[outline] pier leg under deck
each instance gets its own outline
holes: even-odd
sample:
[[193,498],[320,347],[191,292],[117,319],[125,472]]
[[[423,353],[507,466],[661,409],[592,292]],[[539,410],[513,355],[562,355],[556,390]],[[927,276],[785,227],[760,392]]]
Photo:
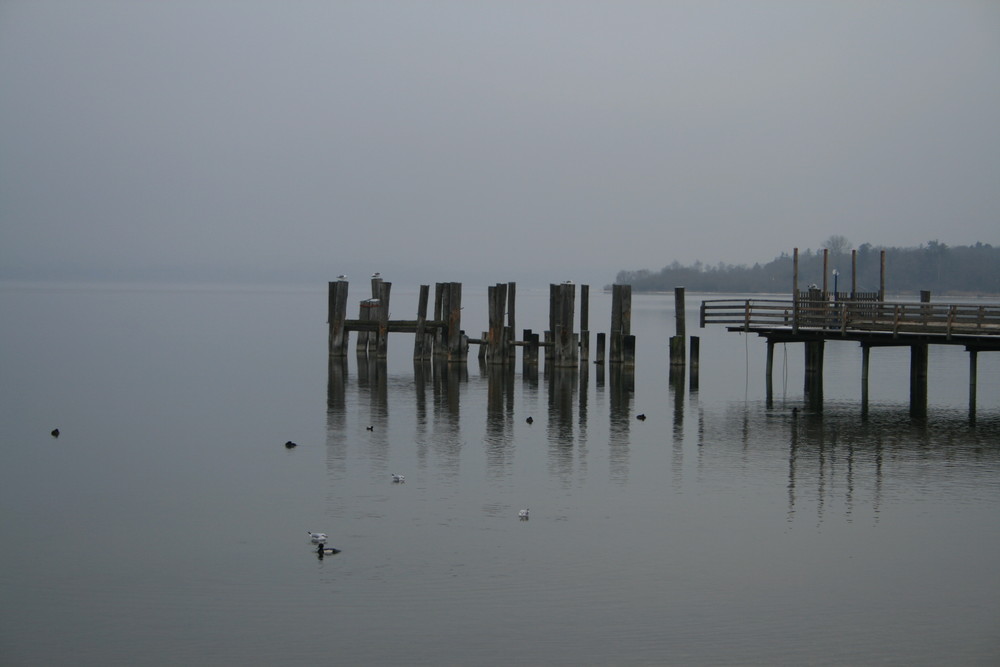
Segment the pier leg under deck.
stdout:
[[927,413],[928,365],[928,344],[913,344],[911,348],[910,389],[910,411],[912,417],[925,417]]
[[970,364],[969,375],[969,403],[970,419],[974,420],[976,415],[977,395],[977,372],[978,350],[969,350],[969,360]]
[[772,378],[773,374],[774,340],[768,339],[766,343],[766,372],[765,376],[766,380],[766,401],[767,407],[772,407],[773,397],[773,382]]
[[821,409],[823,397],[823,366],[825,341],[821,340],[805,342],[805,385],[804,390],[808,404],[814,409]]

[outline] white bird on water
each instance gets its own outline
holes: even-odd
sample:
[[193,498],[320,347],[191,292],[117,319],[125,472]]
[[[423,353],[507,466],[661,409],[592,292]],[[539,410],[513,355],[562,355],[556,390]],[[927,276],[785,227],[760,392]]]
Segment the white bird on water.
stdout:
[[328,537],[326,533],[318,532],[306,531],[309,533],[312,543],[317,544],[324,543],[327,541]]
[[520,520],[524,521],[529,519],[529,510],[530,509],[527,508],[523,509],[518,512],[518,516]]
[[404,483],[405,479],[404,475],[393,473],[392,476],[392,481],[395,483]]

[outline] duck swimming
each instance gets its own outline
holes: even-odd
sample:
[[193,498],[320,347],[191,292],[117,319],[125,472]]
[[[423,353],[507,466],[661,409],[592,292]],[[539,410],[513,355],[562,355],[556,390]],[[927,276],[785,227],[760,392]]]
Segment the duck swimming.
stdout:
[[405,479],[404,475],[393,473],[392,476],[392,481],[395,483],[404,483]]
[[58,438],[60,434],[60,430],[58,428],[51,430],[51,436],[55,438]]
[[317,546],[317,553],[321,559],[324,555],[333,555],[341,552],[341,550],[334,548],[330,547],[326,547],[324,543],[319,543]]
[[296,443],[292,441],[288,441],[284,444],[286,449],[291,449],[297,446],[297,443]]
[[519,519],[523,521],[529,520],[529,510],[530,509],[526,508],[519,511],[518,514]]
[[307,531],[309,533],[311,541],[315,544],[319,544],[321,545],[325,543],[328,537],[326,533],[319,532],[315,532]]

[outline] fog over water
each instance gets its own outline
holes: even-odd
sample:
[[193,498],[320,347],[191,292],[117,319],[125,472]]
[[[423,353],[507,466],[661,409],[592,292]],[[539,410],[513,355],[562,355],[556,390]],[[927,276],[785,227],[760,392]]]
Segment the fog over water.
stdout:
[[1000,4],[986,0],[803,1],[545,2],[272,2],[245,0],[151,2],[8,0],[0,5],[0,278],[317,284],[343,272],[356,277],[391,268],[398,282],[515,280],[540,286],[569,278],[599,286],[612,282],[618,270],[659,269],[669,264],[765,262],[792,248],[818,248],[832,235],[878,246],[915,247],[935,239],[950,246],[997,242],[1000,187]]

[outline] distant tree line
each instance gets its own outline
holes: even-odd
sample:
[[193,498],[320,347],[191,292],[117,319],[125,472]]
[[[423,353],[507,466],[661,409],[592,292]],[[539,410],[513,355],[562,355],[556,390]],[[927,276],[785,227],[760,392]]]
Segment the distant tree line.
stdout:
[[[978,242],[974,245],[950,247],[938,241],[931,241],[916,248],[874,246],[866,242],[857,248],[857,291],[872,292],[879,290],[881,250],[886,250],[886,292],[901,293],[929,290],[934,294],[1000,294],[1000,249]],[[793,256],[784,252],[770,262],[751,266],[720,263],[712,266],[699,262],[686,267],[676,261],[656,272],[648,270],[619,271],[615,283],[628,284],[637,292],[670,291],[680,285],[691,291],[719,292],[791,293],[793,277]],[[825,242],[828,253],[828,272],[839,271],[838,290],[847,293],[851,288],[851,245],[843,236],[833,236]],[[815,251],[808,249],[799,252],[799,289],[806,289],[810,284],[823,285],[823,248]],[[834,291],[834,277],[827,275],[827,288]]]

